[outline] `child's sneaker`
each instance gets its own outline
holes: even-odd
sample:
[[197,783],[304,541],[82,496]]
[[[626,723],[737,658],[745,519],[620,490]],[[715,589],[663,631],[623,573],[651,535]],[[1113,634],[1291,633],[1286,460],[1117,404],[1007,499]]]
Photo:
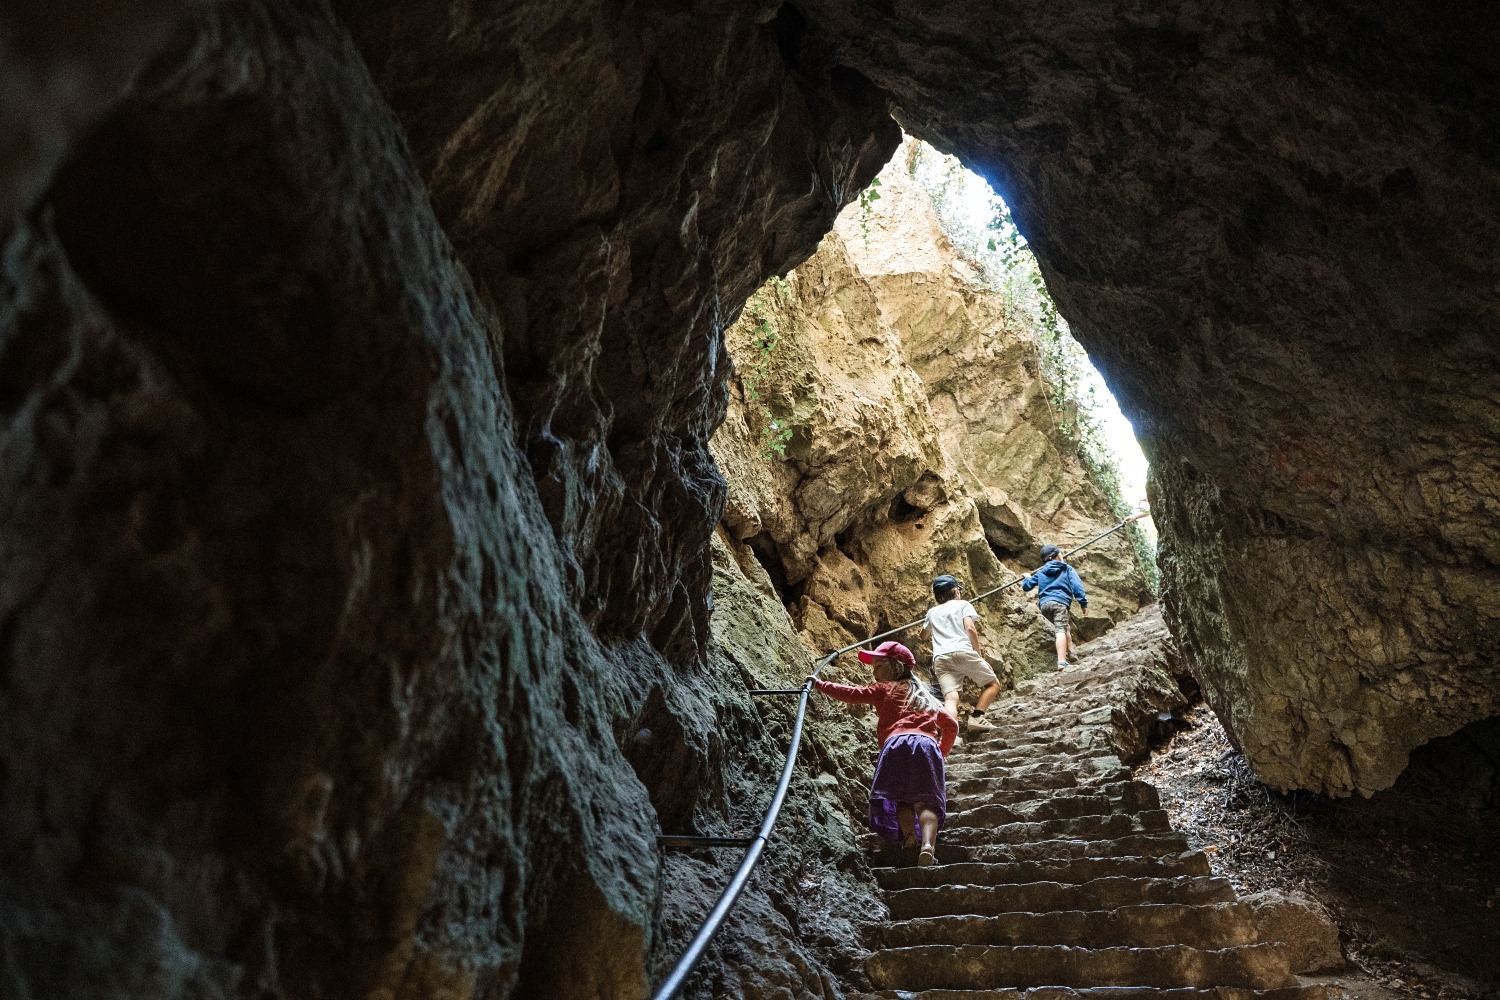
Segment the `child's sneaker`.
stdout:
[[982,713],[978,711],[974,711],[969,716],[967,722],[966,727],[969,732],[987,732],[995,730],[997,726],[989,720],[986,713]]
[[931,849],[924,848],[919,854],[917,863],[919,867],[926,867],[938,864],[935,856],[935,852]]

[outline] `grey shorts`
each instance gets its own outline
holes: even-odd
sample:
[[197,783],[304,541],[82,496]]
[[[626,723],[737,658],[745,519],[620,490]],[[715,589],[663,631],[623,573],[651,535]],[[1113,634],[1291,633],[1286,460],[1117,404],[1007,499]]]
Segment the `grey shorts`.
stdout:
[[999,681],[988,662],[981,656],[971,650],[960,650],[935,656],[933,660],[933,669],[944,696],[959,690],[965,677],[981,687]]
[[1041,603],[1039,607],[1042,615],[1049,623],[1055,632],[1068,632],[1070,625],[1070,606],[1057,602],[1050,601]]

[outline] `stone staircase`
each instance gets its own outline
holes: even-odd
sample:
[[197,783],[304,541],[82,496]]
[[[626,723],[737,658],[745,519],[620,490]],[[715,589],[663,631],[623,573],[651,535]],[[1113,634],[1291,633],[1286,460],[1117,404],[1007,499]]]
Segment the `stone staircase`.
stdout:
[[[1132,1000],[1136,998],[1218,998],[1222,1000],[1324,1000],[1324,986],[1297,985],[1285,944],[1259,940],[1252,912],[1227,882],[1211,875],[1207,858],[1173,830],[1152,786],[1136,780],[1117,754],[1120,745],[1144,746],[1141,728],[1153,716],[1162,695],[1142,694],[1139,634],[1093,643],[1082,666],[1025,685],[995,713],[1002,720],[994,733],[976,734],[949,758],[949,811],[935,867],[917,868],[901,853],[888,850],[876,872],[891,918],[877,929],[864,968],[875,991],[861,1000]],[[1160,628],[1149,619],[1136,629]]]

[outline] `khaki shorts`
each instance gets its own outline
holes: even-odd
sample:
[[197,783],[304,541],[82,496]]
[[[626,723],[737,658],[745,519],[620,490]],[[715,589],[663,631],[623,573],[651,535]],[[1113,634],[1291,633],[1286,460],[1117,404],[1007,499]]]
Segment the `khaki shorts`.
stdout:
[[933,668],[944,696],[960,690],[963,680],[967,678],[982,687],[999,680],[989,664],[983,657],[971,650],[959,650],[935,656],[933,660]]
[[1041,604],[1039,609],[1042,615],[1049,623],[1055,632],[1068,632],[1070,628],[1070,605],[1049,601]]

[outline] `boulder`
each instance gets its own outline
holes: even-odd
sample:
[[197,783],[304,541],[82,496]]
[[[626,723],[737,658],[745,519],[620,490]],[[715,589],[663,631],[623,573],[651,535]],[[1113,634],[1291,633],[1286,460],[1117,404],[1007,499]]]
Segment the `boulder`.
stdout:
[[1291,970],[1297,974],[1331,973],[1343,968],[1346,964],[1339,938],[1339,930],[1330,913],[1320,902],[1302,893],[1271,889],[1247,895],[1241,899],[1253,908],[1260,940],[1282,942],[1288,947]]

